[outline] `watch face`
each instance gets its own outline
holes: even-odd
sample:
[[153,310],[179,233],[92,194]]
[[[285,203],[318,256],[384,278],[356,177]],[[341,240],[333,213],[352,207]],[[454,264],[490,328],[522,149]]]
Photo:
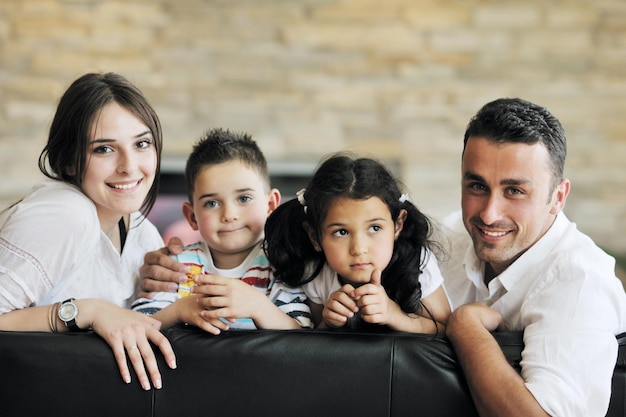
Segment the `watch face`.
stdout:
[[76,305],[72,303],[63,303],[59,310],[59,317],[64,321],[68,321],[74,318],[75,318],[77,311]]

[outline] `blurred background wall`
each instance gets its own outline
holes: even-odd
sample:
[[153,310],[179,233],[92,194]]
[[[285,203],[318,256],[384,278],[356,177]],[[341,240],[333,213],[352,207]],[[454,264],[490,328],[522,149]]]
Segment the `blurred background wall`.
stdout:
[[268,157],[272,168],[310,173],[318,160],[331,151],[350,150],[387,161],[409,190],[413,200],[426,213],[438,219],[459,208],[462,137],[469,118],[485,103],[500,96],[519,96],[547,107],[565,126],[569,143],[566,175],[574,182],[565,213],[602,246],[615,254],[626,254],[626,2],[622,0],[502,1],[474,0],[124,0],[1,0],[0,5],[0,204],[2,208],[21,197],[40,177],[36,165],[58,99],[70,82],[87,71],[116,71],[128,77],[145,92],[161,116],[165,134],[165,167],[180,169],[192,145],[204,130],[217,126],[251,133]]

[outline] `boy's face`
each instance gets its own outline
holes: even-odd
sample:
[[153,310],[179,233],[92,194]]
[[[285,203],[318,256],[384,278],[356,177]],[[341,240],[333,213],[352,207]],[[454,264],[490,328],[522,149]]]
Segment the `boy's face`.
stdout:
[[263,237],[265,223],[268,216],[280,203],[280,195],[277,189],[269,190],[258,172],[238,161],[229,161],[216,165],[211,165],[202,169],[195,180],[192,205],[185,203],[183,207],[184,214],[192,228],[199,231],[210,249],[216,268],[229,269],[240,265],[253,248]]

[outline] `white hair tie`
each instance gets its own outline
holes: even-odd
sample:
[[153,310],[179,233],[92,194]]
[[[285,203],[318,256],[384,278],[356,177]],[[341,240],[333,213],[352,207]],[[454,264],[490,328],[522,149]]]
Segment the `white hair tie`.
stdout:
[[408,195],[409,194],[402,194],[399,199],[400,202],[403,203],[408,202],[406,201],[411,201]]
[[307,212],[307,208],[306,201],[304,195],[306,191],[306,188],[303,188],[296,192],[296,196],[298,201],[304,208],[305,215]]

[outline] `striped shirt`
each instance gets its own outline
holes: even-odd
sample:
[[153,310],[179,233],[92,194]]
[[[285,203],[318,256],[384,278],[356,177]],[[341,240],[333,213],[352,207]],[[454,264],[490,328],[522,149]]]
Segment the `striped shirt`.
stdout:
[[[220,269],[215,266],[208,247],[204,241],[186,246],[181,254],[171,256],[188,267],[188,275],[191,280],[186,283],[180,284],[178,292],[154,292],[152,299],[139,298],[132,305],[133,310],[150,315],[168,306],[180,298],[189,294],[190,288],[193,284],[193,277],[200,274],[213,274],[235,279],[240,279],[267,295],[275,305],[283,312],[296,320],[302,327],[309,328],[313,327],[310,310],[306,302],[306,295],[302,289],[290,287],[275,279],[271,267],[263,250],[262,241],[256,245],[241,265],[231,269]],[[230,329],[246,330],[258,328],[251,318],[238,318],[236,323],[228,322]]]

